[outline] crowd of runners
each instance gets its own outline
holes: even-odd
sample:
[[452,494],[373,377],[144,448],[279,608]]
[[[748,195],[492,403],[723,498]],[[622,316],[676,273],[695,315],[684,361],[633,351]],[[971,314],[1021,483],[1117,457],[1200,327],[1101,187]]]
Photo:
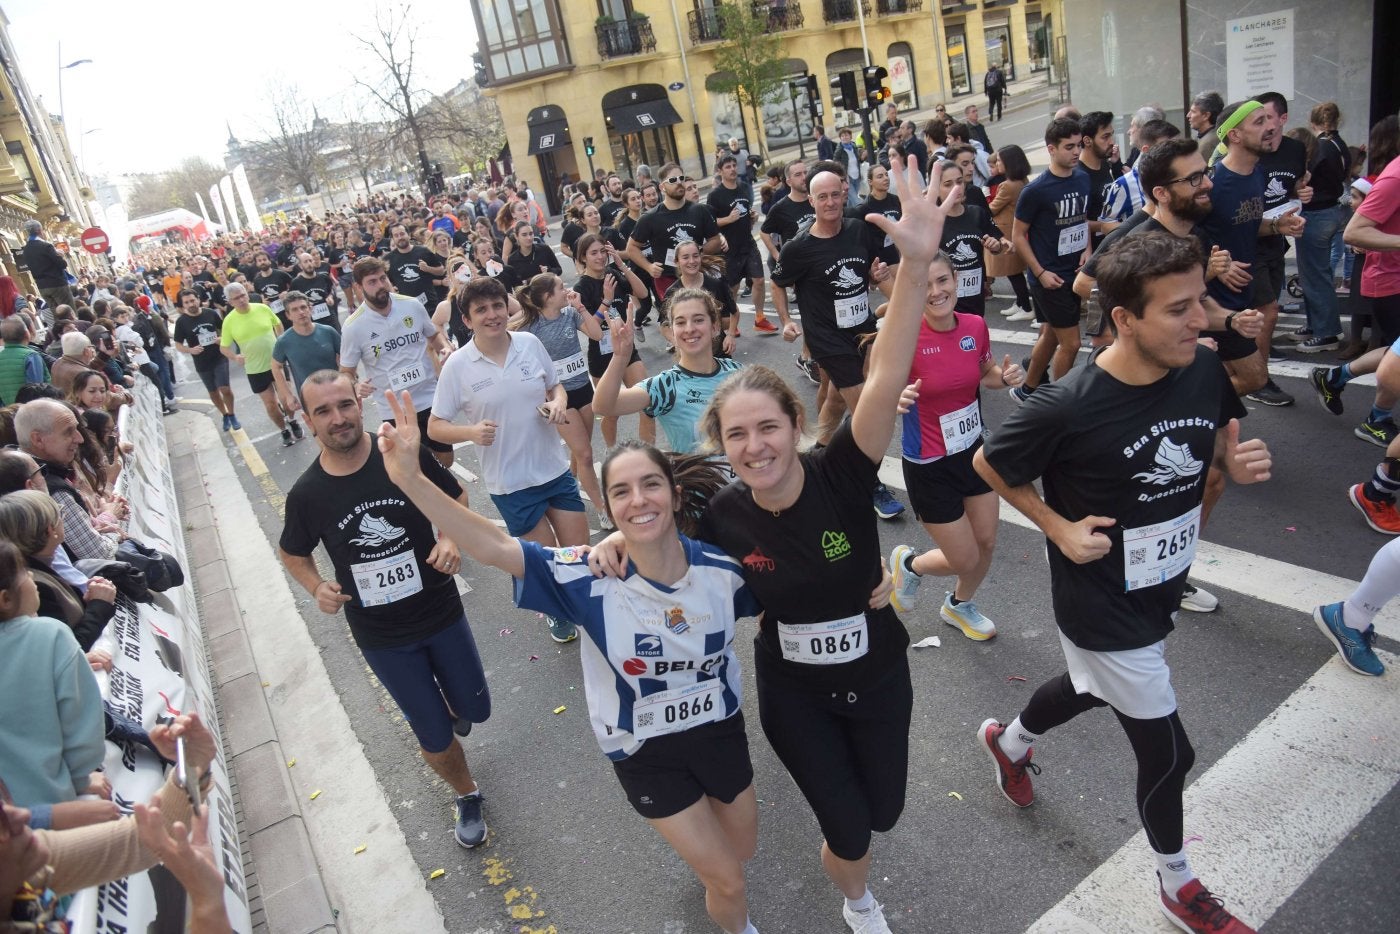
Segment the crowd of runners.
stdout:
[[[1367,300],[1352,322],[1353,360],[1312,373],[1318,401],[1340,416],[1345,384],[1374,372],[1376,400],[1356,435],[1387,449],[1384,461],[1348,495],[1373,530],[1400,535],[1400,432],[1390,414],[1400,390],[1400,137],[1394,116],[1374,127],[1363,154],[1340,140],[1336,105],[1314,107],[1308,131],[1287,133],[1287,100],[1273,93],[1229,105],[1205,92],[1178,129],[1150,105],[1133,115],[1127,158],[1120,163],[1112,113],[1061,108],[1044,130],[1046,169],[1035,177],[1021,146],[992,147],[975,107],[917,125],[890,107],[873,151],[815,128],[821,160],[774,166],[759,185],[749,160],[722,150],[707,192],[675,162],[628,179],[606,172],[559,192],[567,211],[557,244],[536,195],[522,182],[374,205],[135,257],[132,270],[24,300],[0,277],[0,395],[13,450],[0,459],[0,544],[0,635],[37,616],[44,593],[75,635],[71,648],[44,628],[46,663],[65,666],[54,709],[92,704],[90,637],[110,620],[111,584],[73,569],[75,558],[107,555],[122,503],[107,494],[123,453],[99,416],[123,405],[139,371],[173,400],[168,348],[188,356],[227,432],[240,432],[229,369],[236,362],[287,446],[313,435],[321,450],[288,494],[279,551],[287,571],[327,615],[344,612],[358,649],[406,717],[428,765],[455,790],[457,842],[470,849],[487,840],[484,799],[459,740],[491,715],[491,691],[453,578],[466,559],[510,574],[517,605],[540,612],[555,642],[578,642],[592,729],[631,805],[696,872],[712,919],[729,934],[755,934],[764,899],[744,886],[757,843],[757,808],[736,639],[739,619],[757,618],[752,684],[761,730],[811,808],[822,831],[821,862],[854,934],[892,930],[868,882],[874,834],[894,828],[905,806],[913,693],[900,614],[914,614],[924,578],[948,579],[938,616],[974,641],[998,635],[975,601],[994,558],[1002,499],[1044,531],[1064,667],[1020,709],[985,719],[972,739],[1014,806],[1033,804],[1034,747],[1048,731],[1095,707],[1110,707],[1137,756],[1136,804],[1152,851],[1161,911],[1183,931],[1249,932],[1194,874],[1184,851],[1182,791],[1195,756],[1179,715],[1164,646],[1180,610],[1213,612],[1219,601],[1187,580],[1199,541],[1226,484],[1268,481],[1271,452],[1241,429],[1242,397],[1273,406],[1293,402],[1268,376],[1288,251],[1296,248],[1309,324],[1293,336],[1304,353],[1338,348],[1337,293],[1345,287]],[[92,732],[61,727],[38,758],[32,734],[0,725],[8,846],[37,827],[108,821],[115,812],[66,808],[90,787]],[[1316,623],[1354,672],[1383,675],[1371,619],[1400,588],[1400,543],[1381,548],[1357,593],[1315,612]],[[798,370],[819,386],[811,414],[777,371],[734,359],[736,343],[756,336],[799,342]],[[995,359],[985,314],[994,279],[1007,278],[1017,300],[1001,314],[1039,328],[1027,360]],[[928,538],[882,554],[878,525],[907,508],[877,477],[896,430],[909,505]],[[450,467],[468,444],[500,525],[483,515]],[[1000,425],[984,424],[980,393],[1005,388],[1021,403]],[[636,345],[659,339],[675,364],[649,375]],[[372,398],[386,417],[377,432],[366,431],[363,403]],[[1332,281],[1334,241],[1347,256],[1348,281]],[[590,544],[589,508],[609,535]],[[321,545],[335,574],[324,579],[313,555]],[[745,329],[737,300],[752,297],[755,315]],[[28,878],[0,875],[0,899]],[[596,471],[595,421],[606,453]]]

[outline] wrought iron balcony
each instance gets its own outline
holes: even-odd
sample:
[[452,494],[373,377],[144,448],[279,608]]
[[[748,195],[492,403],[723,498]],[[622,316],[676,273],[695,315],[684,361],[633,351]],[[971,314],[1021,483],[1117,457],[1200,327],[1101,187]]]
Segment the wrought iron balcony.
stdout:
[[723,25],[718,12],[715,8],[702,8],[698,7],[688,13],[689,34],[692,45],[720,41],[723,37]]
[[[856,0],[823,0],[823,10],[824,20],[828,23],[848,22],[857,19]],[[860,8],[863,15],[867,16],[871,15],[871,7],[868,0],[860,0]]]
[[595,26],[599,56],[604,59],[608,59],[656,51],[656,42],[650,21],[646,18],[635,18],[620,22],[598,23]]
[[753,8],[756,15],[763,15],[766,8],[769,32],[785,31],[802,28],[805,23],[800,3],[794,0],[755,0]]
[[[800,4],[797,0],[752,0],[751,9],[754,17],[766,21],[766,30],[771,33],[801,28],[805,24]],[[725,39],[722,19],[716,7],[710,6],[701,7],[697,2],[696,8],[687,13],[690,39],[693,45],[719,41]]]
[[877,0],[877,11],[883,15],[893,15],[922,12],[923,0]]

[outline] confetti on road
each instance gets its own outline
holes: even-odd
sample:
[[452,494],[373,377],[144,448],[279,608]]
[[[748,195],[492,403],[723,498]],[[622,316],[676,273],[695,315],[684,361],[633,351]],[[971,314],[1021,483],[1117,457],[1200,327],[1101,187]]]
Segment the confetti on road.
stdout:
[[356,855],[360,854],[366,851],[368,845],[362,844],[354,848],[353,853]]
[[1011,675],[1013,676],[1008,676],[1006,680],[1009,682],[1014,681],[1022,682],[1026,682],[1027,680],[1025,677],[1017,675]]
[[961,801],[963,800],[963,796],[959,793],[955,791],[951,791],[947,793],[947,797],[951,797]]
[[432,871],[429,876],[429,880],[434,880],[442,877],[446,875],[445,869],[438,868]]
[[287,761],[287,767],[291,768],[295,766],[298,760],[294,757]]
[[533,662],[539,659],[539,656],[533,654],[529,656],[529,661]]
[[322,794],[322,790],[318,789],[313,792],[309,795],[309,800],[316,800]]
[[555,715],[561,714],[566,711],[567,707],[562,705],[552,710]]
[[509,628],[502,628],[499,632],[499,636],[504,637],[512,634],[513,630]]
[[937,636],[929,636],[912,645],[913,648],[918,649],[929,647],[941,647],[941,639]]
[[1289,526],[1284,529],[1285,532],[1296,532],[1298,527],[1294,526]]

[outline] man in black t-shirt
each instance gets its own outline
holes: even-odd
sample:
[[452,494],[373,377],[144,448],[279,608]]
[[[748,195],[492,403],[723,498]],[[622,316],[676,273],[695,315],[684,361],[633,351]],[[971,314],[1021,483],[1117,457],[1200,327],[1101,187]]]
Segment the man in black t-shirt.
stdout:
[[445,276],[446,270],[441,258],[423,246],[414,244],[404,224],[395,224],[390,230],[393,247],[385,258],[388,268],[388,275],[398,293],[422,302],[426,307],[429,301],[432,279]]
[[[625,257],[650,273],[654,281],[657,295],[665,295],[678,275],[674,265],[675,249],[680,242],[693,241],[701,243],[703,253],[719,253],[723,244],[714,216],[707,207],[686,201],[686,185],[692,180],[685,176],[677,163],[668,163],[660,169],[660,183],[664,201],[641,217],[628,239]],[[648,259],[644,252],[649,246],[653,259]]]
[[[807,167],[803,160],[795,160],[784,167],[784,178],[787,194],[773,202],[766,213],[760,229],[760,236],[768,253],[768,262],[770,273],[776,268],[782,247],[811,225],[815,213],[809,197]],[[785,340],[793,341],[801,332],[789,318],[786,289],[776,286],[773,290],[774,305],[781,323]]]
[[329,273],[319,266],[311,253],[303,253],[298,256],[299,273],[292,281],[291,289],[305,293],[311,305],[311,315],[313,323],[324,324],[340,331],[340,326],[335,291]]
[[175,323],[172,336],[174,348],[191,356],[197,375],[205,386],[211,401],[222,416],[222,427],[225,432],[242,427],[235,414],[234,397],[230,387],[228,361],[219,348],[222,324],[222,318],[217,311],[203,306],[196,291],[184,288],[179,294],[179,316]]
[[601,225],[605,227],[613,226],[618,214],[623,210],[623,184],[621,178],[615,173],[610,173],[607,177],[605,183],[605,196],[599,207]]
[[[1248,933],[1196,879],[1184,852],[1182,790],[1195,757],[1179,717],[1164,648],[1198,543],[1206,464],[1212,463],[1240,484],[1268,480],[1272,460],[1262,440],[1239,441],[1240,404],[1216,356],[1196,343],[1206,325],[1201,250],[1195,239],[1156,232],[1122,239],[1099,264],[1099,288],[1118,339],[1095,353],[1087,365],[1037,392],[1004,422],[974,457],[974,468],[992,487],[1046,533],[1055,617],[1068,670],[1042,685],[1009,726],[989,718],[978,728],[977,743],[995,763],[1001,793],[1021,808],[1035,800],[1030,778],[1032,745],[1042,734],[1095,707],[1111,706],[1137,757],[1137,807],[1158,867],[1160,907],[1183,930]],[[1044,500],[1033,484],[1042,479]]]
[[289,327],[289,319],[286,318],[282,296],[291,288],[291,278],[287,273],[273,267],[271,258],[263,250],[257,250],[254,259],[257,272],[252,279],[253,290],[258,294],[260,302],[269,306],[282,322],[284,328]]
[[[374,438],[364,430],[360,401],[350,376],[325,369],[306,377],[301,386],[302,408],[322,451],[288,493],[279,553],[286,570],[314,598],[321,612],[332,616],[344,608],[351,633],[371,669],[398,704],[418,740],[423,759],[457,794],[456,842],[469,849],[485,841],[481,794],[454,733],[464,735],[490,715],[490,700],[482,666],[452,577],[462,565],[456,544],[436,534],[431,523],[390,480]],[[420,459],[423,473],[443,492],[466,505],[465,491],[424,445]],[[317,544],[324,546],[334,571],[334,580],[322,579],[313,556]]]
[[1089,176],[1091,182],[1087,214],[1093,249],[1098,250],[1106,233],[1100,218],[1109,193],[1117,176],[1112,158],[1114,146],[1114,116],[1111,112],[1096,111],[1084,114],[1080,123],[1083,139],[1083,148],[1080,155],[1080,166]]
[[724,281],[734,295],[744,280],[748,279],[753,283],[755,316],[754,331],[761,334],[776,334],[780,330],[768,320],[764,312],[765,287],[763,266],[753,234],[754,205],[752,186],[739,179],[737,156],[726,152],[716,160],[721,180],[710,192],[706,202],[727,244]]

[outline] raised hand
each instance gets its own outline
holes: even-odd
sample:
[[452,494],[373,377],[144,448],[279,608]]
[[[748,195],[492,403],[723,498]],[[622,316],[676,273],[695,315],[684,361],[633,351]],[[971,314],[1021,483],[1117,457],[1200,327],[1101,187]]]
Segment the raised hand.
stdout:
[[386,421],[380,424],[378,435],[378,445],[391,481],[400,486],[420,473],[419,452],[421,437],[416,414],[410,393],[406,391],[398,394],[390,391],[385,393],[385,398],[391,412],[393,423]]

